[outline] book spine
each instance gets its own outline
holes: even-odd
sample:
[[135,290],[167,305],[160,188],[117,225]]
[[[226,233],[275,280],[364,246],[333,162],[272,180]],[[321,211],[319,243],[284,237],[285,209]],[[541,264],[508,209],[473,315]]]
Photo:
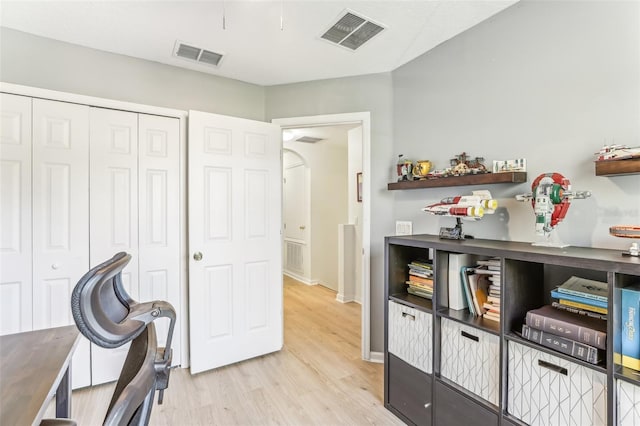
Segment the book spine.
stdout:
[[556,350],[565,354],[592,364],[598,364],[600,361],[599,355],[603,353],[597,349],[597,348],[559,336],[554,335],[531,327],[525,324],[522,329],[522,334],[525,339],[542,345],[543,346]]
[[591,299],[603,302],[607,302],[607,297],[581,292],[576,290],[568,289],[564,289],[560,287],[559,286],[558,291],[558,292],[562,293],[581,297],[589,299]]
[[547,317],[534,312],[528,311],[526,317],[526,324],[531,327],[559,336],[563,337],[602,349],[606,349],[606,333],[601,331],[588,328],[554,318]]

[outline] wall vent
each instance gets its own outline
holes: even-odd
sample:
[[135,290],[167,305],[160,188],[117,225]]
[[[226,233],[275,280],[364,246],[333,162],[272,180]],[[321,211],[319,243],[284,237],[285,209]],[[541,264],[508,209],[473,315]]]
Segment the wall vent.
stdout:
[[294,139],[298,142],[313,143],[315,143],[324,139],[320,138],[319,138],[307,136],[303,136],[296,139]]
[[303,248],[301,244],[296,243],[289,241],[285,241],[286,248],[285,257],[285,270],[287,270],[300,273],[304,273],[303,266],[304,266],[303,259]]
[[200,63],[213,66],[218,67],[223,58],[224,54],[215,52],[197,47],[177,40],[174,49],[174,56]]
[[338,20],[320,37],[330,42],[347,48],[351,50],[355,50],[385,29],[382,25],[374,22],[367,18],[358,15],[352,11],[346,10],[339,15]]

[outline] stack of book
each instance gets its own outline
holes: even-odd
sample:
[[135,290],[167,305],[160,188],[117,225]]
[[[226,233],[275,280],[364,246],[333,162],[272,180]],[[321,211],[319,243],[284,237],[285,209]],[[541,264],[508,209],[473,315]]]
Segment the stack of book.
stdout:
[[[500,298],[499,288],[500,286],[500,263],[499,259],[492,259],[488,260],[479,260],[475,266],[461,268],[461,276],[464,291],[470,313],[476,316],[485,316],[491,309],[491,314],[485,318],[496,321],[500,320],[499,302]],[[492,266],[489,270],[489,262]],[[491,296],[491,301],[488,300]],[[493,304],[497,301],[497,304]]]
[[501,277],[500,260],[499,258],[493,258],[486,260],[480,260],[477,262],[478,266],[475,271],[475,273],[485,275],[489,282],[487,298],[483,305],[484,310],[483,317],[493,321],[500,322],[500,300],[501,288],[500,281]]
[[608,284],[603,282],[572,276],[561,285],[551,292],[551,296],[559,300],[553,302],[552,306],[558,309],[566,310],[571,312],[606,320],[608,312]]
[[415,260],[408,265],[409,269],[409,278],[406,282],[409,286],[407,290],[411,294],[429,299],[433,299],[433,273],[432,264],[427,261],[421,260]]
[[599,364],[605,360],[607,322],[599,318],[572,312],[567,310],[557,309],[550,305],[546,305],[540,308],[527,312],[525,323],[522,327],[522,336],[526,339],[592,364]]

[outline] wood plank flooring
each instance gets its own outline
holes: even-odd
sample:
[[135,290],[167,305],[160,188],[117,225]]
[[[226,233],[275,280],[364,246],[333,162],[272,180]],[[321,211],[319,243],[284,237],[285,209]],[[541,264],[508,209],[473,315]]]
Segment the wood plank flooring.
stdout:
[[[154,405],[151,418],[151,425],[403,425],[401,421],[383,407],[383,365],[360,360],[360,305],[354,303],[342,304],[335,301],[335,292],[320,286],[307,286],[285,276],[284,287],[285,344],[281,351],[229,366],[192,376],[187,369],[177,369],[173,371],[163,405]],[[101,424],[113,390],[113,383],[73,392],[72,412],[79,425],[96,425]]]

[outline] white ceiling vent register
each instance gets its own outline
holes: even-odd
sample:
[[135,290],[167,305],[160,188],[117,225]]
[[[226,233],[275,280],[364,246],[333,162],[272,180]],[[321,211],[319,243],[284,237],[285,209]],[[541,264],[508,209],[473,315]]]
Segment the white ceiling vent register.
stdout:
[[320,138],[319,138],[308,136],[303,136],[296,139],[294,139],[298,142],[311,143],[315,143],[320,141],[324,139]]
[[336,23],[331,26],[321,37],[321,38],[333,43],[347,48],[355,51],[365,43],[385,29],[381,24],[374,23],[370,19],[359,16],[351,10],[345,10],[340,15]]
[[219,53],[204,49],[177,40],[174,49],[174,56],[200,63],[218,67],[224,55],[223,53]]

